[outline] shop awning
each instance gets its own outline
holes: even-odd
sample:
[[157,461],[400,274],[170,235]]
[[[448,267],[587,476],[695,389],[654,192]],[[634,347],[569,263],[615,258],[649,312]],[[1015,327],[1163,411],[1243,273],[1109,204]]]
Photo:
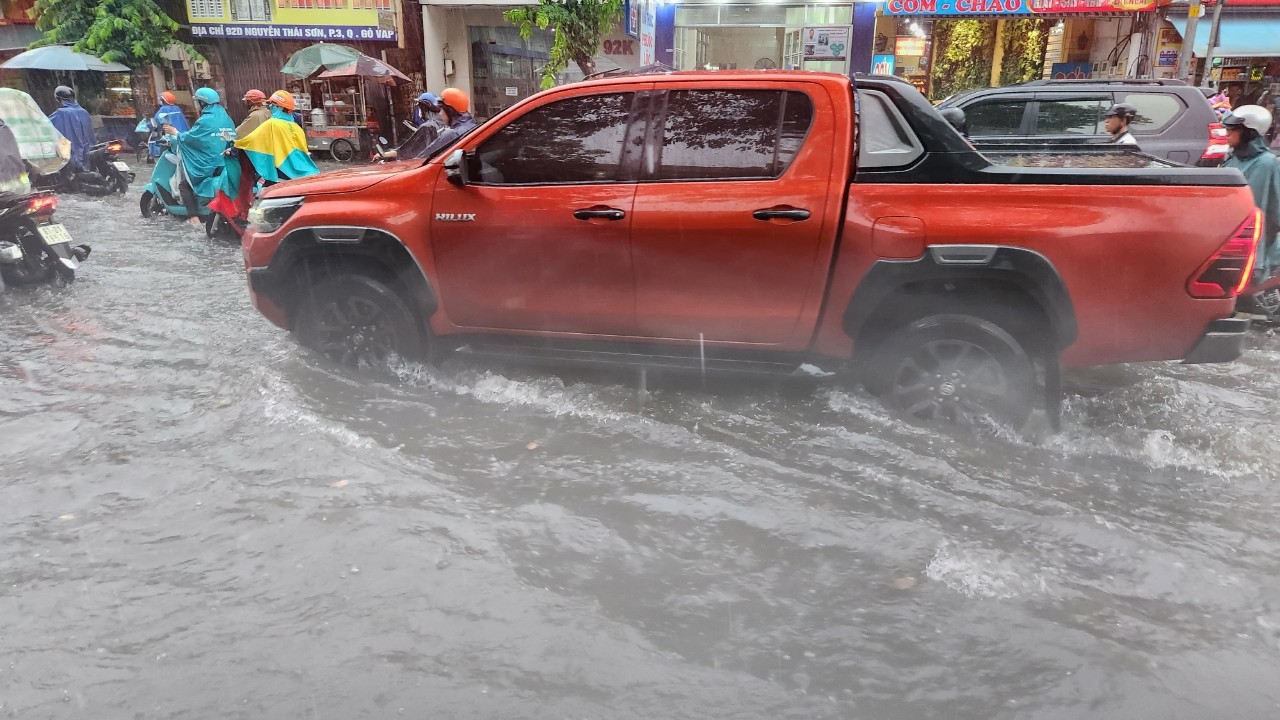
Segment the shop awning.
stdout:
[[[1224,15],[1220,20],[1219,40],[1214,56],[1267,57],[1280,56],[1280,15],[1253,17],[1228,16]],[[1206,14],[1200,18],[1196,28],[1194,51],[1195,55],[1202,58],[1208,55],[1208,43],[1211,30],[1211,15]],[[1168,18],[1185,40],[1187,18]]]

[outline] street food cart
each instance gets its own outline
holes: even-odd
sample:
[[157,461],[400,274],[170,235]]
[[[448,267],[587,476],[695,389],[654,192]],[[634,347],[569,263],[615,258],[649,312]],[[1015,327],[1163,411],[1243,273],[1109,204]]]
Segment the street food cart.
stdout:
[[[366,154],[381,130],[368,102],[366,82],[370,78],[383,86],[384,95],[392,87],[409,83],[409,78],[388,64],[343,45],[317,43],[293,54],[281,70],[283,74],[310,81],[312,90],[297,99],[297,110],[302,113],[310,152],[326,151],[336,160],[346,162]],[[395,123],[394,114],[390,122]]]
[[297,108],[302,114],[309,148],[311,152],[322,151],[329,153],[335,161],[346,162],[367,153],[370,146],[369,118],[362,83],[357,80],[341,83],[325,80],[312,85],[316,90],[308,97],[303,97]]

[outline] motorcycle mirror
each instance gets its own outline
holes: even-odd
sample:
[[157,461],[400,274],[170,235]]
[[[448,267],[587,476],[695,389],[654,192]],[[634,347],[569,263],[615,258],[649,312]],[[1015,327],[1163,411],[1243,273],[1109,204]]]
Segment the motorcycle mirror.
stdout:
[[385,146],[389,144],[389,143],[388,139],[384,136],[379,136],[378,140],[379,144]]

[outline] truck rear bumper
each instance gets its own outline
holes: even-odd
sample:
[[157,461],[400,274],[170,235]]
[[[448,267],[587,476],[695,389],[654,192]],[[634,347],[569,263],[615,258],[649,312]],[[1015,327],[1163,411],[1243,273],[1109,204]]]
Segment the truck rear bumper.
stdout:
[[1234,361],[1242,355],[1244,343],[1250,324],[1249,319],[1233,317],[1212,321],[1204,334],[1183,361],[1184,364],[1212,363]]

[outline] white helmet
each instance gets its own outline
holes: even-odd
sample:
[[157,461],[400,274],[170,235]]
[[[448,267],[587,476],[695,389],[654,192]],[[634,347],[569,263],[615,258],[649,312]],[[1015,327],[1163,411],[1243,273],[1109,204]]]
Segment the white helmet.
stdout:
[[1236,108],[1223,118],[1222,124],[1229,127],[1242,125],[1252,129],[1260,135],[1264,135],[1270,129],[1272,122],[1272,115],[1265,108],[1255,105],[1245,105]]

